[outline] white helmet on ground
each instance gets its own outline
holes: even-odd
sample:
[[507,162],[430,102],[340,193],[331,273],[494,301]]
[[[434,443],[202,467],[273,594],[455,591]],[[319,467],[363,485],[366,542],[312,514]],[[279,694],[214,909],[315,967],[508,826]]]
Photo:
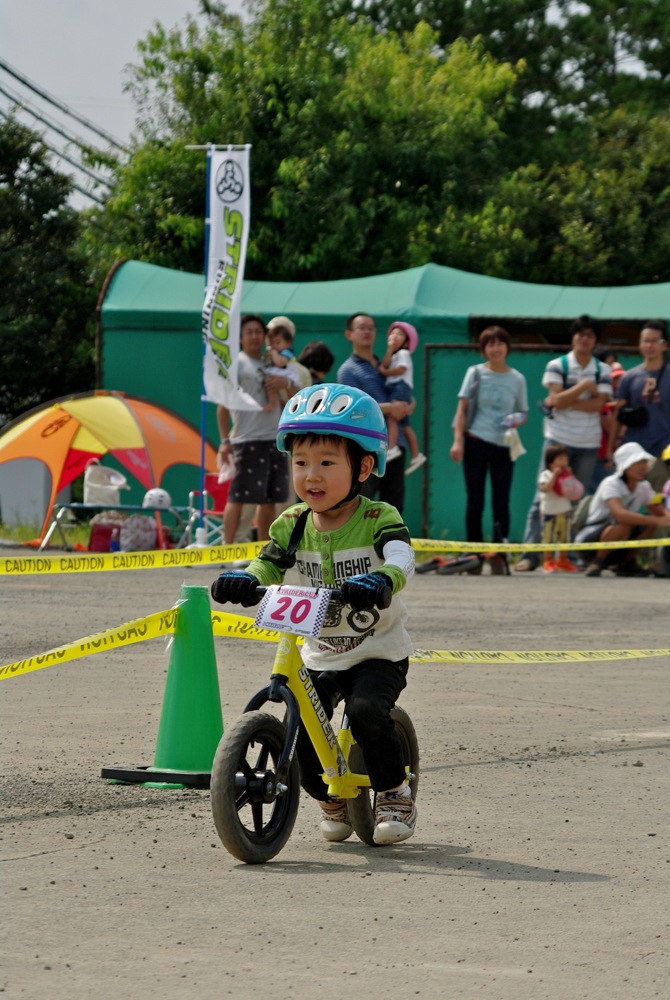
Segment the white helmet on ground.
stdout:
[[165,490],[161,488],[152,488],[144,495],[142,506],[149,507],[168,508],[172,506],[172,500],[169,493]]

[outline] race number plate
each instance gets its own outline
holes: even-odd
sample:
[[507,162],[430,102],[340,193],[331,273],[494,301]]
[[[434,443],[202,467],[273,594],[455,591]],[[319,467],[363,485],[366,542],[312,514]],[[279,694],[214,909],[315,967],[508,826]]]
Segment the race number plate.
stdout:
[[292,633],[301,636],[318,636],[323,624],[331,594],[328,589],[314,589],[286,586],[270,586],[261,601],[255,620],[255,625],[260,628]]

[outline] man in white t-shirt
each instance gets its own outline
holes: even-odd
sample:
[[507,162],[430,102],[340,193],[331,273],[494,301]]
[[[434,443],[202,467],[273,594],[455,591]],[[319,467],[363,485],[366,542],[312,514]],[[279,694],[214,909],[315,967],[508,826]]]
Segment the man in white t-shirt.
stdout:
[[[599,321],[583,314],[571,324],[572,349],[568,354],[550,361],[546,366],[542,382],[547,391],[545,403],[544,443],[540,461],[540,473],[544,467],[544,453],[550,444],[562,444],[568,449],[570,465],[574,475],[586,488],[590,481],[596,461],[602,435],[600,413],[606,402],[612,398],[611,367],[593,357],[600,331]],[[523,541],[529,543],[541,542],[540,495],[537,490],[527,517]],[[534,551],[523,554],[516,568],[517,572],[532,571],[538,566],[539,554]]]
[[[230,410],[222,405],[217,406],[217,419],[221,440],[218,453],[221,466],[234,459],[236,473],[232,480],[224,514],[224,534],[227,545],[234,541],[245,505],[255,505],[258,541],[269,539],[269,528],[276,516],[276,504],[286,504],[289,494],[289,472],[286,457],[276,450],[276,432],[282,409],[277,393],[284,389],[289,397],[298,390],[298,385],[287,376],[268,375],[262,356],[266,327],[261,317],[254,314],[246,314],[240,320],[240,351],[238,357],[238,385],[260,405],[257,410]],[[274,405],[271,411],[265,409],[268,399],[267,392],[273,392]]]
[[[632,538],[652,538],[657,528],[670,526],[670,513],[658,499],[653,487],[645,478],[655,458],[634,441],[620,446],[613,455],[616,473],[605,478],[600,484],[590,503],[586,522],[575,538],[575,543],[627,541]],[[586,569],[586,576],[600,576],[607,560],[613,556],[620,560],[615,572],[619,575],[630,576],[649,575],[636,561],[636,549],[614,550],[596,550],[596,556]],[[642,507],[648,512],[640,513]]]

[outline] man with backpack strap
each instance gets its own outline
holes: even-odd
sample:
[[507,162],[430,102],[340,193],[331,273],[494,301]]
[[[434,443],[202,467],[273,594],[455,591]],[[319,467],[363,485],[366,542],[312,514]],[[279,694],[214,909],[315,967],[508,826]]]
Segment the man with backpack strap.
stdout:
[[610,456],[619,443],[637,443],[654,457],[655,461],[647,477],[656,490],[661,490],[667,478],[667,472],[661,454],[670,441],[670,369],[667,364],[667,349],[666,324],[661,320],[645,322],[640,334],[639,348],[643,363],[630,369],[623,376],[617,390],[616,424],[612,429],[609,445]]
[[[611,367],[593,357],[600,333],[599,321],[583,314],[570,325],[572,351],[547,363],[541,382],[548,392],[543,407],[545,413],[544,430],[544,443],[540,460],[540,471],[544,466],[544,452],[550,444],[560,444],[568,449],[569,463],[576,478],[587,488],[594,468],[601,439],[600,410],[612,396]],[[528,514],[523,541],[529,543],[540,543],[542,534],[540,516],[540,494],[537,490]],[[516,572],[529,572],[536,568],[540,560],[538,551],[523,554],[516,568]]]

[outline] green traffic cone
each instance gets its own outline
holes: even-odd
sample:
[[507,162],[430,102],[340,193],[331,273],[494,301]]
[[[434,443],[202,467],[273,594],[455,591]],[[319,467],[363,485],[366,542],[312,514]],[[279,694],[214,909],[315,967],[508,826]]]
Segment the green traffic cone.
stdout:
[[102,768],[102,776],[125,782],[139,782],[154,787],[184,786],[209,787],[213,759],[223,732],[223,724],[210,610],[208,587],[183,585],[177,615],[153,766],[135,769]]

